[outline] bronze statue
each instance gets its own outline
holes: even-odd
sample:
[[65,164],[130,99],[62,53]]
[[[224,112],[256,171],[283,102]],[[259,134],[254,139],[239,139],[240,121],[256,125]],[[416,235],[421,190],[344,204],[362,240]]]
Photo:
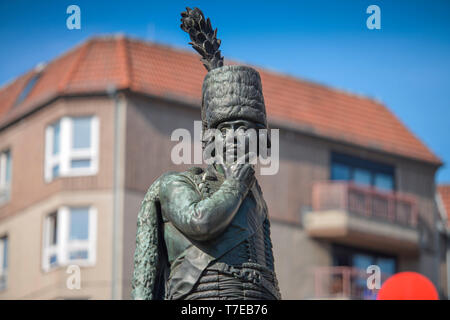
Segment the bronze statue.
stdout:
[[[214,162],[205,169],[195,167],[183,173],[170,172],[163,175],[152,184],[144,198],[138,218],[132,295],[134,299],[281,299],[274,268],[274,263],[267,207],[255,176],[253,165],[249,161],[239,162],[235,157],[233,162]],[[267,128],[266,113],[260,77],[258,71],[245,66],[223,66],[223,59],[219,49],[220,41],[217,37],[217,29],[213,31],[210,20],[206,21],[200,9],[188,9],[182,13],[182,29],[189,33],[192,45],[202,56],[202,61],[209,72],[204,79],[201,116],[204,133],[209,129],[218,129],[222,132],[232,129],[252,129]],[[214,143],[214,137],[203,135],[204,150]]]

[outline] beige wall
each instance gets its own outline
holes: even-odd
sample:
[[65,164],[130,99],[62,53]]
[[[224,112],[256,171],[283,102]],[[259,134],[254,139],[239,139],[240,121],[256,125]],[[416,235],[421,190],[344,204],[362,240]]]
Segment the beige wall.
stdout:
[[[17,123],[0,132],[0,150],[10,147],[12,158],[12,180],[10,201],[0,206],[0,235],[6,233],[9,238],[9,252],[8,289],[0,292],[0,299],[18,298],[41,299],[68,298],[100,298],[107,299],[111,297],[112,233],[112,204],[114,128],[114,111],[111,99],[103,97],[61,98]],[[44,216],[63,205],[91,205],[97,208],[97,257],[95,266],[81,268],[82,290],[67,290],[66,285],[66,268],[62,267],[48,272],[42,271],[41,263],[42,255],[42,229]],[[63,116],[78,116],[80,115],[96,115],[99,119],[99,170],[96,175],[80,177],[59,177],[48,183],[44,181],[45,127]]]
[[[111,269],[112,209],[112,193],[108,191],[72,191],[58,193],[34,205],[3,220],[0,225],[0,234],[7,234],[9,239],[9,264],[7,289],[0,292],[0,299],[50,299],[73,298],[109,299],[111,295]],[[96,265],[87,267],[81,267],[81,290],[67,290],[66,281],[70,275],[66,273],[67,268],[63,266],[46,272],[42,268],[43,232],[44,219],[46,215],[63,206],[72,206],[89,205],[97,208],[97,230]]]
[[275,221],[271,223],[271,236],[273,244],[275,263],[275,270],[279,283],[280,290],[283,299],[310,299],[314,298],[314,273],[315,267],[331,265],[330,244],[326,242],[311,240],[305,232],[290,224]]
[[171,150],[177,143],[170,140],[171,135],[174,130],[178,128],[185,128],[192,132],[195,120],[200,120],[200,109],[191,108],[168,103],[163,101],[134,96],[128,100],[127,107],[126,159],[125,188],[132,191],[145,192],[154,180],[167,171],[183,171],[193,165],[174,165],[171,160]]
[[131,191],[127,191],[125,194],[124,206],[125,206],[124,216],[125,216],[123,228],[123,259],[122,263],[123,267],[122,292],[122,299],[131,299],[133,267],[133,262],[136,238],[137,220],[137,214],[139,211],[141,203],[146,193]]

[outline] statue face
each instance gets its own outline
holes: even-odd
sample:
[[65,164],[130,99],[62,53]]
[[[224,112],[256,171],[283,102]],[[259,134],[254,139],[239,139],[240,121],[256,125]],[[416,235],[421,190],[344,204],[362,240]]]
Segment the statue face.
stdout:
[[263,157],[267,157],[267,151],[270,147],[271,143],[268,135],[268,131],[265,126],[257,122],[248,121],[241,119],[221,122],[216,128],[206,129],[203,133],[203,156],[205,161],[209,164],[211,159],[214,162],[227,163],[231,164],[237,161],[247,163],[256,164],[258,156],[262,153]]
[[221,122],[217,127],[220,132],[220,138],[223,144],[223,157],[225,162],[234,162],[243,157],[245,157],[245,162],[249,162],[250,158],[256,158],[258,154],[258,129],[264,128],[264,126],[257,123],[240,119],[238,120]]

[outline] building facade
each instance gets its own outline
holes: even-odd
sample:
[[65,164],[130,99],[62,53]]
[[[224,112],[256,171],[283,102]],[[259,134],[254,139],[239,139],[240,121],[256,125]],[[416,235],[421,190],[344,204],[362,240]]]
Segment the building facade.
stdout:
[[[182,171],[193,165],[176,165],[170,160],[172,148],[179,142],[170,140],[174,130],[184,128],[194,133],[194,121],[200,120],[201,86],[205,72],[197,56],[191,53],[123,37],[93,38],[44,66],[40,66],[0,89],[0,299],[130,299],[137,216],[142,199],[151,183],[163,173],[170,170]],[[380,267],[382,281],[395,272],[410,270],[420,272],[433,281],[444,299],[447,295],[447,286],[442,277],[443,256],[436,224],[440,216],[436,200],[435,174],[442,162],[379,102],[290,77],[261,70],[270,128],[279,128],[279,171],[274,175],[258,176],[269,210],[277,274],[283,299],[341,298],[372,299],[377,292],[367,288],[368,267],[374,265]],[[67,283],[76,272],[71,265],[79,269],[81,289],[73,288]]]

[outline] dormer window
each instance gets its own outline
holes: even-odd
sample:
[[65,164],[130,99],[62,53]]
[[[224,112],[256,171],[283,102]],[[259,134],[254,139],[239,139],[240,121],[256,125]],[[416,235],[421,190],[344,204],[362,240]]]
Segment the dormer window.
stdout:
[[34,88],[42,73],[42,71],[45,67],[45,63],[41,63],[36,66],[35,71],[35,72],[32,76],[28,81],[23,89],[20,93],[14,105],[16,106],[22,103],[28,96],[32,90]]

